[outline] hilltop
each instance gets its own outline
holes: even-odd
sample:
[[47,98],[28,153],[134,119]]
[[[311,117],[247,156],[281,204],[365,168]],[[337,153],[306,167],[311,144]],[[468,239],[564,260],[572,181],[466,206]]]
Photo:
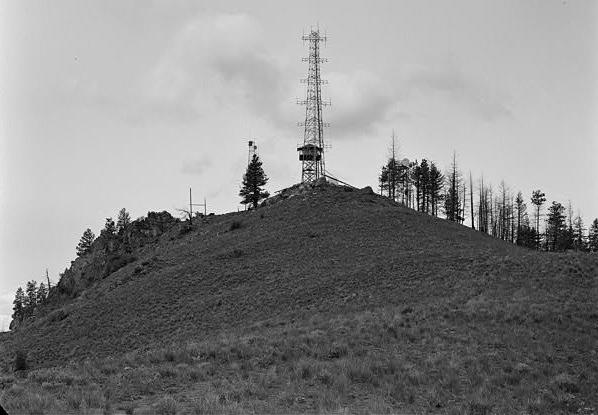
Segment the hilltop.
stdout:
[[[4,376],[3,403],[14,404],[16,397],[37,396],[46,410],[96,408],[160,411],[169,406],[180,411],[274,412],[337,411],[499,413],[525,411],[532,413],[591,411],[598,406],[598,310],[598,257],[587,254],[531,252],[454,223],[410,210],[372,192],[327,184],[295,187],[272,198],[256,210],[199,218],[191,225],[162,212],[133,223],[117,243],[99,237],[90,253],[74,261],[38,318],[13,333],[2,345],[8,357],[16,349],[26,350],[31,369],[26,381]],[[2,371],[10,374],[10,360],[5,358]]]

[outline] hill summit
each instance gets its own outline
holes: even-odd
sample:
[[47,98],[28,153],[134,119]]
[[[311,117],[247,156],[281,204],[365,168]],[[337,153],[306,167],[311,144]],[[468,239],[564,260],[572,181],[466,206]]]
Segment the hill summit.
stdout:
[[[576,410],[596,404],[598,376],[597,338],[598,258],[587,254],[558,254],[530,251],[493,238],[463,226],[408,209],[372,192],[371,188],[358,189],[321,183],[291,187],[265,201],[258,209],[199,218],[191,224],[173,218],[167,213],[150,213],[115,237],[99,236],[89,253],[74,261],[35,320],[18,329],[7,344],[26,350],[32,368],[74,366],[93,361],[98,369],[92,384],[120,386],[98,401],[103,405],[135,402],[153,409],[169,395],[181,411],[199,407],[222,411],[295,412],[348,409],[375,411],[444,411],[449,408],[476,413],[527,411]],[[141,386],[128,379],[133,370],[152,382]],[[218,397],[211,403],[197,397],[214,395]],[[104,368],[116,360],[122,367]],[[162,370],[169,363],[173,369],[169,375]]]

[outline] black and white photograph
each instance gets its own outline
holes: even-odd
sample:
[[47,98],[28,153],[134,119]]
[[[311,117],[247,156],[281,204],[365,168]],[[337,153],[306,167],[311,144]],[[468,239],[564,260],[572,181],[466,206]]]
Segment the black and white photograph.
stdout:
[[0,415],[401,414],[493,415],[598,414],[598,0],[0,0]]

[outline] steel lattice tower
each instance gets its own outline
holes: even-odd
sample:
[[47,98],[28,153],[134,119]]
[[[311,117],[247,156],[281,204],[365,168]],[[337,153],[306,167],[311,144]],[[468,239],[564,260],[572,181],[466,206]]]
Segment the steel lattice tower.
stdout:
[[298,100],[298,104],[305,105],[306,109],[305,116],[305,121],[298,126],[304,126],[304,137],[303,144],[298,147],[299,159],[302,163],[302,182],[311,182],[316,180],[325,176],[324,145],[324,127],[329,126],[322,120],[322,108],[331,104],[322,100],[321,89],[321,85],[328,82],[320,78],[320,64],[328,60],[320,57],[320,44],[327,41],[327,37],[320,35],[319,28],[315,30],[313,28],[308,35],[303,35],[301,40],[309,42],[309,55],[301,60],[308,63],[308,77],[300,81],[307,84],[305,100]]

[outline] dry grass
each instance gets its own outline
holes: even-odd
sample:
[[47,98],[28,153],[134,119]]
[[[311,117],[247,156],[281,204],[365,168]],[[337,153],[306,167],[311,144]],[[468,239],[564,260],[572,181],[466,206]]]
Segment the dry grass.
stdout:
[[[386,307],[376,310],[352,313],[342,316],[314,316],[308,320],[267,328],[260,333],[249,334],[245,331],[233,331],[212,339],[128,353],[118,358],[90,360],[61,368],[31,370],[25,378],[5,377],[0,399],[9,410],[25,413],[79,412],[127,410],[147,414],[270,413],[290,412],[345,413],[395,413],[432,412],[482,414],[501,413],[546,413],[582,411],[596,403],[591,402],[597,379],[594,362],[576,361],[573,348],[555,352],[547,338],[527,329],[522,331],[490,324],[486,327],[467,324],[454,324],[456,319],[463,319],[461,311],[441,308],[403,313],[404,307]],[[497,309],[491,319],[498,321],[505,314]]]

